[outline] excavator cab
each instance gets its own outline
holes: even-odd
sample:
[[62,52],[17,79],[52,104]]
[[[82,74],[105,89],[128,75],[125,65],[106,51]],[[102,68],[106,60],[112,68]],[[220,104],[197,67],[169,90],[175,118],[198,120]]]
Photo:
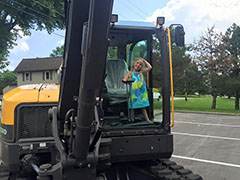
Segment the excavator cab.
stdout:
[[[120,21],[112,25],[110,29],[109,38],[108,54],[107,58],[106,67],[106,75],[104,83],[105,85],[103,92],[104,123],[103,128],[107,131],[111,129],[124,129],[128,128],[132,129],[150,127],[155,127],[161,126],[161,118],[155,119],[151,124],[145,121],[140,109],[135,109],[135,116],[131,118],[129,114],[131,111],[128,107],[131,102],[129,94],[129,89],[130,85],[122,83],[122,80],[131,68],[135,59],[141,57],[149,61],[150,65],[153,63],[152,56],[152,45],[156,27],[153,23],[149,23]],[[143,75],[146,81],[147,87],[150,106],[147,109],[148,115],[150,119],[154,120],[154,114],[152,88],[152,71],[151,71]],[[160,69],[160,66],[155,68]]]
[[[171,156],[173,149],[173,139],[169,126],[170,122],[169,85],[169,60],[167,51],[166,37],[165,30],[151,23],[145,22],[136,22],[120,21],[110,24],[108,39],[108,49],[105,70],[104,81],[98,99],[101,99],[103,113],[101,123],[101,139],[111,139],[111,145],[113,145],[113,152],[111,152],[111,163],[122,163],[154,159],[155,157],[168,158]],[[142,114],[141,110],[136,109],[134,119],[131,119],[129,115],[130,111],[128,107],[130,102],[128,94],[128,85],[122,82],[122,80],[131,68],[135,59],[141,57],[147,60],[153,67],[153,69],[161,69],[162,67],[166,67],[165,72],[163,69],[162,73],[165,78],[159,77],[163,85],[162,92],[164,96],[162,103],[163,110],[159,110],[160,114],[158,116],[154,116],[153,90],[153,72],[152,70],[144,75],[147,87],[149,102],[150,106],[147,109],[148,117],[154,121],[151,123],[147,122]],[[153,38],[157,39],[159,46],[165,48],[162,52],[161,57],[156,57],[155,61],[158,66],[153,63]]]

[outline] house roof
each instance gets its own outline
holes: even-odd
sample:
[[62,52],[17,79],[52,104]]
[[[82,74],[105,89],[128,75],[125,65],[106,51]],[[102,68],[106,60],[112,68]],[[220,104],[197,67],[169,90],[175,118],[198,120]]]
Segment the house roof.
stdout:
[[58,70],[63,60],[63,58],[61,57],[48,57],[44,58],[40,58],[22,59],[22,60],[15,69],[14,71],[16,72],[20,72],[37,71],[56,70]]

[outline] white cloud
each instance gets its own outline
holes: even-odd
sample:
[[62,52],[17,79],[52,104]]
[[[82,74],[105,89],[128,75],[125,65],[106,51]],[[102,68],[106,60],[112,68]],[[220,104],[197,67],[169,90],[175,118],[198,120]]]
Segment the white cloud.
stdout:
[[10,52],[9,56],[8,57],[9,62],[10,60],[10,64],[7,68],[10,70],[14,70],[16,66],[22,58],[22,56],[20,59],[19,55],[21,55],[21,54],[26,52],[30,53],[29,50],[30,50],[29,46],[27,42],[30,36],[24,36],[23,32],[22,32],[20,27],[19,26],[15,26],[15,29],[19,30],[18,33],[19,37],[16,42],[16,44],[13,48],[9,50]]
[[21,27],[17,25],[13,27],[15,28],[14,29],[18,31],[19,38],[17,39],[16,44],[13,48],[13,49],[8,50],[11,52],[9,53],[16,54],[23,51],[29,51],[30,48],[29,47],[27,41],[28,40],[30,36],[24,36],[24,34],[21,30]]
[[166,26],[175,23],[179,23],[183,25],[185,29],[186,35],[186,43],[192,43],[194,39],[197,39],[206,29],[215,25],[215,28],[220,31],[225,32],[227,28],[231,26],[233,23],[240,24],[240,0],[200,0],[170,0],[165,7],[155,10],[155,11],[150,18],[149,16],[146,20],[151,22],[155,21],[157,16],[165,16]]
[[24,34],[21,30],[21,29],[17,24],[14,28],[14,29],[19,31],[18,32],[19,37],[16,42],[16,44],[13,49],[10,49],[10,53],[16,54],[22,51],[29,51],[29,49],[30,49],[28,44],[27,43],[28,38],[29,40],[29,36],[24,36]]
[[29,37],[30,36],[25,36],[20,39],[18,39],[16,43],[17,45],[13,47],[15,48],[11,49],[10,48],[10,53],[16,54],[23,51],[28,51],[30,50],[29,46],[27,42],[27,40]]

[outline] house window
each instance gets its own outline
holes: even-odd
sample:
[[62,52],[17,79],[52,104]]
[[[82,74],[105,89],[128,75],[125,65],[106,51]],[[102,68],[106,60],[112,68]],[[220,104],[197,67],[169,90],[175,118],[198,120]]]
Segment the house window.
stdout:
[[29,72],[25,72],[24,75],[24,80],[26,81],[30,81],[30,73]]
[[49,71],[44,71],[43,74],[43,80],[48,80],[46,81],[51,80],[52,80],[52,73]]
[[45,80],[50,80],[50,72],[49,71],[45,71]]

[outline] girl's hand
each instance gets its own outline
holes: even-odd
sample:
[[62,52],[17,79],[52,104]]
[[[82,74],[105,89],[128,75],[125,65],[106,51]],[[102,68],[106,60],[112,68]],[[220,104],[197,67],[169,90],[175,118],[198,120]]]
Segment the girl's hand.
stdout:
[[143,62],[144,62],[147,67],[146,68],[142,68],[142,72],[149,72],[152,68],[152,67],[149,62],[142,58],[141,58]]
[[125,82],[129,81],[128,80],[131,76],[131,71],[129,71],[123,79],[122,81]]

